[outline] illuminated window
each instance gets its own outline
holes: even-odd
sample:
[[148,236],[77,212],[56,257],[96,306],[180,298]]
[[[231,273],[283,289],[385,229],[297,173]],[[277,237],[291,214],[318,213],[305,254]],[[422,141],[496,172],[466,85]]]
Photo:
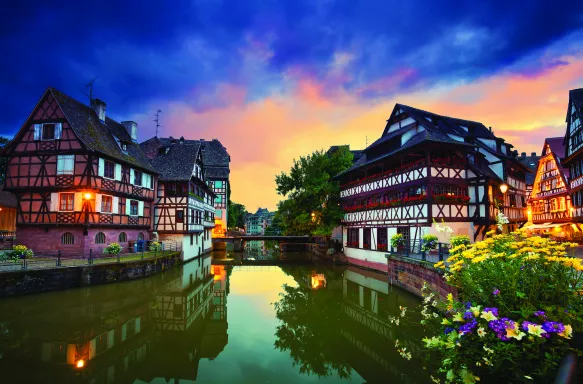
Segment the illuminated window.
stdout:
[[74,193],[60,193],[59,196],[60,201],[59,204],[59,210],[62,211],[73,211],[74,207]]
[[102,202],[101,211],[105,213],[111,213],[112,211],[112,196],[103,195],[102,198]]

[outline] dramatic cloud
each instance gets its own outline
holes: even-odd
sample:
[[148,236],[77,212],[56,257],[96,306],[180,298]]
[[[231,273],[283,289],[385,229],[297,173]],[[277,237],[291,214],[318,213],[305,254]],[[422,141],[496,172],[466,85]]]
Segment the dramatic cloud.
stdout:
[[360,149],[378,137],[396,101],[444,114],[482,121],[522,151],[539,151],[543,137],[562,135],[568,89],[583,86],[582,29],[583,3],[575,0],[554,8],[542,0],[523,5],[500,1],[466,4],[455,1],[432,3],[417,1],[406,2],[298,1],[174,1],[171,6],[152,1],[102,2],[87,8],[76,2],[53,4],[14,0],[8,17],[0,27],[0,40],[5,58],[0,64],[3,79],[0,88],[5,103],[0,122],[0,133],[12,135],[18,128],[48,85],[85,101],[84,85],[96,75],[95,94],[107,102],[110,116],[122,120],[133,118],[138,122],[142,140],[154,135],[153,113],[162,108],[163,135],[220,139],[231,153],[233,198],[253,210],[260,206],[275,208],[274,175],[290,168],[293,158],[336,144],[347,144]]

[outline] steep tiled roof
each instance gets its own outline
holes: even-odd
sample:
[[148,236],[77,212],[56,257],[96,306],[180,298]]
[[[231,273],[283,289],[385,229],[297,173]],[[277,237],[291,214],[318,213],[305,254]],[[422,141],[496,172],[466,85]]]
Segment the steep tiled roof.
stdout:
[[[48,89],[54,96],[64,113],[73,130],[81,141],[91,150],[107,155],[131,164],[145,170],[154,171],[144,153],[138,144],[133,143],[129,134],[123,125],[108,117],[107,116],[104,123],[100,122],[99,118],[92,108],[53,88]],[[127,154],[124,154],[113,136],[126,143],[127,147]]]
[[200,144],[176,144],[168,147],[168,151],[164,154],[158,154],[155,158],[151,160],[152,165],[161,175],[160,180],[188,181],[192,176],[196,161],[200,148]]
[[[578,111],[579,111],[580,117],[583,121],[583,88],[578,88],[580,89],[576,89],[570,90],[569,95],[570,101],[574,103]],[[570,113],[570,110],[567,112]]]

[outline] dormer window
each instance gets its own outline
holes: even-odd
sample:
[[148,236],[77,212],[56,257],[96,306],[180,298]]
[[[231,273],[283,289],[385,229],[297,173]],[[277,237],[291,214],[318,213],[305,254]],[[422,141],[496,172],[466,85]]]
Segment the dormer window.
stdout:
[[127,151],[127,144],[122,142],[120,142],[120,147],[122,150],[123,151]]
[[159,149],[159,155],[166,155],[168,153],[169,149],[168,147],[162,147],[160,148]]

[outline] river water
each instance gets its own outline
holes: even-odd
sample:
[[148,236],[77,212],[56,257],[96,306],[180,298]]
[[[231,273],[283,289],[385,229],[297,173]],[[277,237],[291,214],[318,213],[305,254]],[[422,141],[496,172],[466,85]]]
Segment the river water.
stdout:
[[[411,321],[404,321],[398,326],[390,323],[389,318],[399,314],[399,306],[415,307],[420,301],[406,292],[389,286],[385,275],[350,267],[335,267],[325,264],[310,263],[278,265],[212,265],[213,258],[223,261],[231,255],[216,254],[205,256],[160,274],[140,280],[0,300],[0,383],[223,383],[427,383],[429,379],[423,368],[424,362],[415,355],[411,361],[403,359],[395,349],[395,339],[414,352],[421,347],[421,332]],[[247,259],[258,259],[260,255],[254,249]]]

